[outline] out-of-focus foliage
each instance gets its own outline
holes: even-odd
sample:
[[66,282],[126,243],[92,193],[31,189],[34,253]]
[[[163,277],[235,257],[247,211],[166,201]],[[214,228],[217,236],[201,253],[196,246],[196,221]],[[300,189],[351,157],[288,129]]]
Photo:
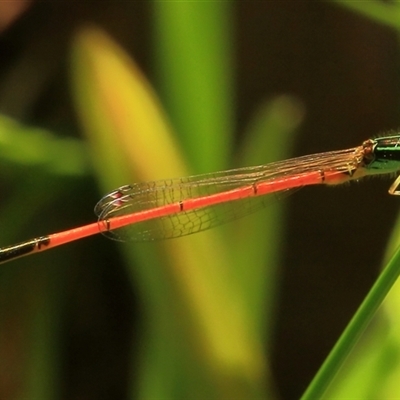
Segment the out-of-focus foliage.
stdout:
[[[274,318],[284,225],[287,220],[285,202],[281,202],[260,213],[209,232],[166,242],[112,245],[101,237],[1,266],[0,279],[0,399],[40,399],[69,398],[67,371],[75,370],[86,398],[119,398],[120,392],[134,399],[270,399],[279,397],[270,365],[270,340],[274,333]],[[303,120],[304,106],[290,95],[279,95],[260,104],[237,147],[235,119],[236,108],[234,2],[152,2],[150,26],[152,33],[153,82],[145,76],[132,54],[100,25],[83,22],[67,36],[72,51],[65,55],[70,80],[63,83],[70,91],[80,125],[79,138],[64,125],[62,132],[46,130],[4,116],[0,116],[0,175],[2,190],[0,201],[0,243],[9,243],[89,221],[93,199],[121,185],[138,181],[173,178],[190,174],[265,163],[289,157],[292,153],[295,134]],[[386,398],[398,396],[397,288],[393,288],[381,314],[359,343],[349,358],[337,377],[334,367],[315,385],[330,386],[325,398]],[[95,325],[97,334],[105,336],[103,348],[92,348],[90,332],[81,331],[75,336],[87,338],[82,345],[95,360],[96,351],[106,355],[111,364],[99,367],[103,375],[91,371],[95,361],[69,369],[64,365],[74,357],[68,354],[68,340],[64,328],[68,321],[72,326],[76,308],[87,310],[79,326]],[[140,310],[132,335],[131,325],[120,324],[131,317],[121,311],[127,298],[123,296],[112,306],[94,304],[111,269],[120,271],[121,293],[137,293]],[[337,2],[395,30],[398,5],[372,1],[363,3]],[[125,362],[113,358],[110,333],[100,322],[104,319],[115,321],[114,331],[126,329]],[[25,88],[23,77],[29,77],[38,65],[22,62],[6,79],[20,96]],[[0,28],[9,26],[30,2],[20,2],[18,9],[9,2],[0,5]],[[9,102],[11,110],[18,110],[19,102],[0,91],[0,105]],[[23,106],[14,116],[25,115]],[[361,334],[362,327],[349,339]],[[111,386],[114,393],[104,393]],[[34,89],[25,96],[34,96]]]

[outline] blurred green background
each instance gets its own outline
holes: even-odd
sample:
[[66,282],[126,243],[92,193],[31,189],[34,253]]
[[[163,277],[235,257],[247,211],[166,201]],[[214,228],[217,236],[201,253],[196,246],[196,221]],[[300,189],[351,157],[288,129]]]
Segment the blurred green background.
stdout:
[[[169,178],[273,161],[295,156],[356,146],[363,140],[399,126],[398,3],[363,2],[354,10],[348,2],[121,2],[25,2],[0,2],[0,245],[4,245],[93,222],[92,209],[101,196],[119,186],[136,181]],[[301,396],[375,280],[395,221],[399,200],[386,194],[391,180],[377,179],[337,188],[309,187],[253,216],[209,232],[168,242],[116,244],[100,235],[0,266],[0,399],[293,399]],[[382,376],[396,377],[398,344],[391,342],[382,356],[375,347],[367,353],[377,362],[363,375],[342,374],[336,381],[337,390],[367,398],[385,398],[397,390],[390,381],[381,392],[363,391],[366,378],[382,385]],[[396,325],[392,314],[378,330],[378,335]]]

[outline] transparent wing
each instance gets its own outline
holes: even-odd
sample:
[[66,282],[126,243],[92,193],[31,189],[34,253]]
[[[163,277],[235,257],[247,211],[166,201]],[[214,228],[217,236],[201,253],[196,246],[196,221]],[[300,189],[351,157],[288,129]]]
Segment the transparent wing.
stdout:
[[[279,180],[306,175],[312,172],[321,171],[328,171],[333,174],[350,176],[359,166],[362,160],[360,147],[347,150],[325,153],[291,159],[262,166],[241,168],[209,174],[205,174],[183,178],[139,183],[123,186],[105,196],[96,204],[95,211],[101,224],[115,217],[150,210],[172,204],[176,204],[179,211],[155,218],[149,219],[114,230],[108,230],[103,234],[115,240],[127,240],[144,241],[173,238],[196,233],[223,224],[252,213],[264,207],[274,201],[290,194],[301,186],[282,189],[282,183],[279,190],[274,191],[274,184],[271,185],[271,193],[263,196],[248,196],[230,201],[207,205],[207,198],[218,193],[222,193],[268,181],[272,183]],[[203,198],[201,207],[186,211],[184,206],[187,199]]]

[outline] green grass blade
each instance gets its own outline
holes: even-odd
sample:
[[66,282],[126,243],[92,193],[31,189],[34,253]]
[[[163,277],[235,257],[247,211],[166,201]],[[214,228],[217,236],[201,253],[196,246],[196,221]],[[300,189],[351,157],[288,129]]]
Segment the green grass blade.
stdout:
[[[10,118],[0,115],[0,147],[1,157],[0,161],[1,173],[6,177],[28,168],[35,168],[42,173],[59,177],[81,177],[89,174],[90,166],[86,145],[80,140],[68,137],[64,138],[58,137],[43,129],[25,126]],[[68,157],[63,156],[68,153]]]
[[331,1],[347,9],[369,18],[374,21],[393,28],[400,30],[400,10],[398,2],[385,2],[376,0],[370,1],[358,1],[336,0]]
[[232,30],[232,2],[164,2],[154,1],[153,5],[155,66],[162,98],[170,117],[192,166],[197,173],[221,170],[228,167],[232,149],[234,125],[233,105]]
[[[358,398],[398,398],[400,394],[398,382],[400,359],[400,328],[398,311],[400,304],[400,281],[397,279],[378,312],[355,347],[324,395],[325,399]],[[394,254],[400,243],[400,219],[398,218],[388,244],[385,259],[390,259],[390,254]]]
[[400,249],[398,249],[382,272],[359,308],[318,372],[302,397],[302,400],[312,400],[321,398],[332,381],[364,331],[387,295],[397,280],[400,273]]
[[[276,274],[279,268],[279,257],[285,224],[284,215],[285,201],[280,201],[270,205],[263,210],[236,222],[232,228],[227,228],[230,247],[233,254],[232,268],[236,273],[242,289],[246,295],[246,302],[248,306],[248,311],[253,317],[257,324],[260,333],[269,332],[265,326],[266,317],[273,306],[275,295]],[[259,108],[249,125],[241,150],[239,166],[259,165],[278,160],[289,158],[292,154],[296,130],[303,119],[304,111],[299,101],[288,96],[283,96],[275,98]]]

